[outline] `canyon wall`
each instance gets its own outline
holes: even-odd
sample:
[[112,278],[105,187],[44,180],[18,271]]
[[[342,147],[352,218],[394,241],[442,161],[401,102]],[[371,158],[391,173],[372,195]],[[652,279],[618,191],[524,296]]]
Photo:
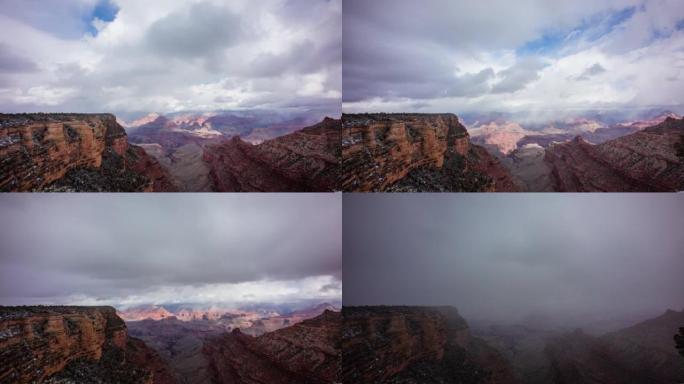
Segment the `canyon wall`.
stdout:
[[465,321],[453,307],[422,307],[380,306],[376,307],[343,307],[342,345],[342,376],[345,383],[413,383],[417,382],[434,383],[456,382],[463,383],[516,383],[512,370],[500,354],[481,340],[472,336]]
[[146,155],[140,148],[129,145],[125,131],[111,114],[0,114],[0,191],[35,191],[48,190],[71,191],[162,191],[172,189],[170,182],[156,160]]
[[155,353],[138,340],[129,338],[125,324],[116,314],[115,309],[111,307],[0,307],[0,383],[27,383],[58,382],[69,379],[77,380],[81,375],[93,380],[97,377],[121,378],[120,382],[141,383],[173,383],[164,379],[170,377],[164,365]]
[[340,351],[339,346],[340,312],[327,311],[313,319],[306,320],[298,324],[256,337],[243,334],[237,329],[232,332],[205,341],[204,353],[209,360],[213,378],[211,382],[222,383],[318,384],[340,382],[339,377]]
[[337,186],[339,151],[340,120],[327,118],[322,122],[299,131],[254,145],[244,141],[237,136],[218,144],[205,146],[203,158],[210,168],[209,174],[213,190],[219,192],[279,192],[334,191]]
[[546,152],[545,161],[551,166],[554,190],[576,192],[591,191],[625,192],[648,191],[678,191],[684,189],[684,154],[681,148],[684,137],[684,119],[675,119],[669,116],[664,122],[641,131],[596,145],[591,144],[578,136],[570,142],[550,146]]
[[480,147],[472,144],[465,128],[454,114],[342,114],[343,127],[341,140],[342,160],[340,171],[340,188],[346,191],[512,191],[517,189],[506,171],[497,160]]

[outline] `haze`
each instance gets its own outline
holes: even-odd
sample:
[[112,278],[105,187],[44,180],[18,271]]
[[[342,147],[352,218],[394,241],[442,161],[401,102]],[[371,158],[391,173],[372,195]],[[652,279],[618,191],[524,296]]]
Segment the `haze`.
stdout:
[[343,305],[454,305],[467,318],[509,323],[533,316],[546,316],[558,319],[627,317],[647,314],[657,315],[669,308],[680,310],[684,307],[684,238],[680,235],[684,224],[684,205],[680,194],[396,194],[372,195],[346,194],[343,200],[344,220]]

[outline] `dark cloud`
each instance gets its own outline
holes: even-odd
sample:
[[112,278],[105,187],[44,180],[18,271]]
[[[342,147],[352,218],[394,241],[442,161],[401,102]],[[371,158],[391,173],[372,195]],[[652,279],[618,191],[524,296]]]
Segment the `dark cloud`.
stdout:
[[501,77],[501,80],[492,87],[492,93],[508,93],[517,91],[522,89],[528,84],[540,78],[539,71],[545,67],[545,64],[537,59],[528,58],[519,61],[514,65],[496,74]]
[[334,194],[298,195],[255,194],[126,196],[122,195],[28,195],[7,195],[0,199],[3,214],[0,220],[0,260],[2,267],[0,274],[0,302],[17,302],[24,298],[47,297],[62,297],[81,294],[113,297],[122,293],[141,295],[152,288],[198,286],[210,284],[232,284],[264,280],[297,280],[326,275],[341,279],[341,196]]
[[511,322],[535,312],[568,317],[586,313],[619,316],[647,310],[657,313],[668,308],[683,309],[684,238],[679,234],[684,226],[684,207],[682,195],[623,194],[550,195],[536,194],[496,195],[475,194],[344,195],[343,208],[344,287],[343,295],[344,305],[454,305],[469,317]]
[[37,66],[35,63],[28,59],[12,52],[10,47],[0,41],[0,73],[29,73],[37,71]]
[[587,68],[578,76],[574,79],[581,81],[586,80],[588,80],[593,77],[602,73],[606,72],[606,70],[601,64],[597,63],[596,63],[591,66]]
[[173,13],[153,23],[148,30],[146,38],[151,49],[164,55],[177,58],[194,59],[212,55],[239,42],[246,34],[245,27],[241,22],[241,18],[226,7],[218,6],[211,3],[197,3],[182,11]]

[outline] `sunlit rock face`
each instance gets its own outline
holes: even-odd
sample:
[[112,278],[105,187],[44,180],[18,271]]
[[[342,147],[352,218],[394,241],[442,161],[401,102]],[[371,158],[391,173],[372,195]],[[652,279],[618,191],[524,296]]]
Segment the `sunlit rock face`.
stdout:
[[108,378],[128,383],[174,383],[167,368],[155,353],[139,340],[128,337],[126,326],[112,307],[0,307],[0,352],[3,362],[0,366],[0,383],[33,383],[37,382],[64,383],[87,376],[91,380]]
[[508,191],[516,188],[506,171],[497,160],[481,148],[470,143],[468,132],[455,115],[451,114],[343,114],[342,149],[342,163],[340,173],[340,187],[347,191]]
[[62,191],[164,191],[173,189],[166,175],[157,162],[138,147],[129,144],[125,130],[117,122],[115,116],[108,114],[1,114],[0,119],[0,190],[9,191],[55,190]]
[[684,152],[682,148],[684,133],[684,119],[667,118],[662,123],[619,138],[594,145],[579,137],[569,142],[552,146],[546,151],[545,160],[551,166],[555,191],[676,191],[684,189]]

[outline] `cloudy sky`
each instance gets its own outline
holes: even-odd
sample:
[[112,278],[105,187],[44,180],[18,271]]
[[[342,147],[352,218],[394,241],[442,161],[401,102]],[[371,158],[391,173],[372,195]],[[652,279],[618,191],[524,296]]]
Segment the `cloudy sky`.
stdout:
[[402,0],[345,0],[343,18],[343,111],[348,112],[376,111],[467,112],[512,112],[546,110],[563,111],[599,109],[661,108],[683,113],[681,91],[684,87],[684,3],[680,0],[582,0],[570,1],[524,0],[519,1],[435,0],[416,1]]
[[684,238],[680,235],[684,224],[684,196],[676,194],[402,194],[371,195],[346,194],[343,199],[344,305],[454,305],[468,318],[515,322],[534,313],[567,319],[585,315],[592,318],[629,316],[639,313],[660,314],[669,308],[684,310]]
[[55,194],[16,194],[3,196],[0,200],[0,291],[0,305],[29,304],[104,304],[118,306],[173,303],[237,304],[268,303],[279,304],[318,300],[336,302],[341,301],[341,194],[207,194],[195,195]]
[[0,112],[34,111],[111,112],[123,114],[135,112],[162,112],[254,108],[340,109],[341,92],[341,0],[49,0],[3,0],[0,11]]

